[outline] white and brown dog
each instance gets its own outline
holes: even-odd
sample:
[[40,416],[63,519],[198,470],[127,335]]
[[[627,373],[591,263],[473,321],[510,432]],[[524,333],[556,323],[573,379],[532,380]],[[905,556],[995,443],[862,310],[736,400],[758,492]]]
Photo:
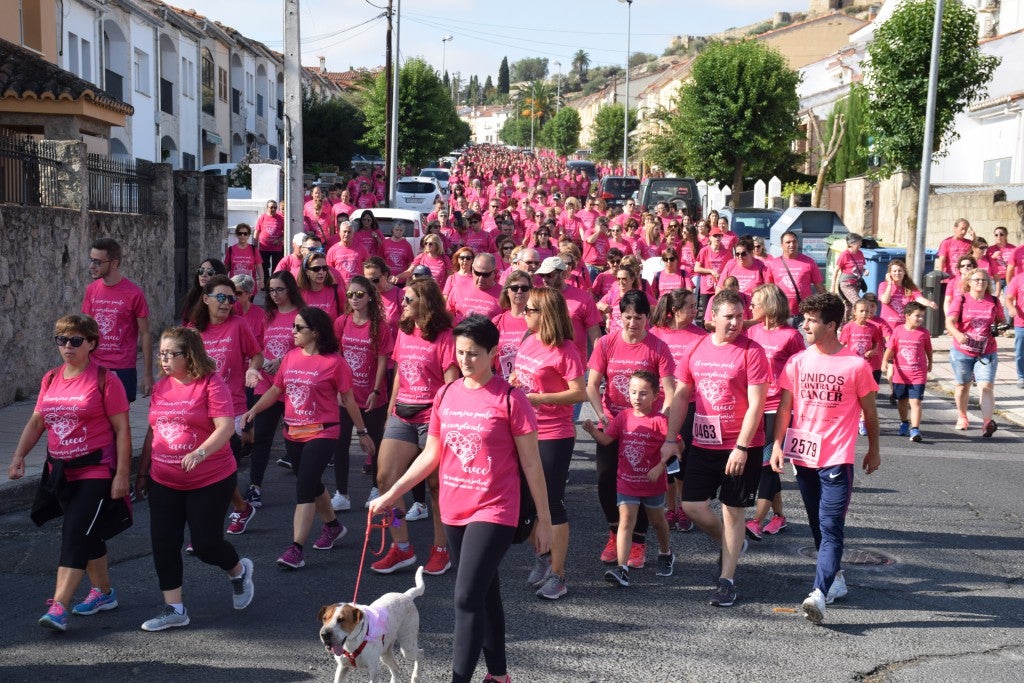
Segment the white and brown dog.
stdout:
[[382,662],[391,673],[390,682],[396,683],[399,670],[393,648],[398,645],[404,658],[414,662],[410,682],[415,683],[419,680],[419,666],[424,652],[418,647],[419,614],[413,599],[424,594],[423,566],[415,574],[415,586],[403,593],[387,593],[368,606],[351,603],[337,603],[320,607],[318,618],[322,625],[319,634],[327,650],[335,656],[337,665],[334,681],[338,683],[345,680],[352,669],[368,669],[371,683],[382,683]]

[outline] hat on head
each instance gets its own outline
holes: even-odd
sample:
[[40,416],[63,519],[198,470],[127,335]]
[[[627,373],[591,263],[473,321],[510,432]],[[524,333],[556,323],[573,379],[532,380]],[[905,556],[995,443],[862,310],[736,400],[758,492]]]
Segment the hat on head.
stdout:
[[545,258],[536,272],[537,275],[549,274],[555,271],[565,271],[569,268],[562,258],[555,256]]
[[709,235],[714,236],[721,236],[724,234],[721,228],[717,226],[710,228]]
[[424,265],[417,265],[412,271],[411,275],[413,279],[424,278],[428,278],[432,279],[433,275],[428,267]]

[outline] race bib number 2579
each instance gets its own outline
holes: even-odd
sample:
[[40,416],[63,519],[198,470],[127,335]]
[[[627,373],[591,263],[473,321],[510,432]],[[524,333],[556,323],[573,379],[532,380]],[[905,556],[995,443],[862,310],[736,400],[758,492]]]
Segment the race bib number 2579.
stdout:
[[805,464],[809,466],[816,466],[821,452],[821,435],[804,430],[788,428],[786,432],[783,452],[785,457],[799,464]]

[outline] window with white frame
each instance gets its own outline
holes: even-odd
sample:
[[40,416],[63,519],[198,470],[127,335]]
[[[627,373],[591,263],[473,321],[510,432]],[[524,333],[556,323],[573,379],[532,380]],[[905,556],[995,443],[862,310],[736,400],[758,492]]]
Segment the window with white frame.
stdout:
[[181,57],[181,76],[180,80],[182,93],[187,99],[195,99],[195,64],[186,57]]
[[148,54],[136,48],[134,49],[133,72],[134,87],[136,91],[144,95],[150,95],[150,71],[149,64],[150,58]]
[[81,70],[80,74],[82,78],[90,82],[94,82],[92,63],[91,42],[83,38],[81,39],[80,60]]
[[68,71],[80,76],[79,42],[79,38],[74,32],[69,32],[67,38]]

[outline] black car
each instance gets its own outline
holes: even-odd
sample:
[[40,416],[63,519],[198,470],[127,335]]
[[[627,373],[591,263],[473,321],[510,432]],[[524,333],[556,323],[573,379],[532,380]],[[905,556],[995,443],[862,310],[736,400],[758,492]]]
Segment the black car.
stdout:
[[601,179],[599,186],[598,194],[600,198],[604,199],[609,206],[619,206],[635,192],[640,188],[640,179],[635,177],[607,176]]
[[655,206],[662,201],[670,203],[675,202],[680,209],[685,212],[695,221],[702,217],[702,207],[696,181],[691,178],[648,178],[641,183],[637,192],[637,204],[644,212],[652,212]]

